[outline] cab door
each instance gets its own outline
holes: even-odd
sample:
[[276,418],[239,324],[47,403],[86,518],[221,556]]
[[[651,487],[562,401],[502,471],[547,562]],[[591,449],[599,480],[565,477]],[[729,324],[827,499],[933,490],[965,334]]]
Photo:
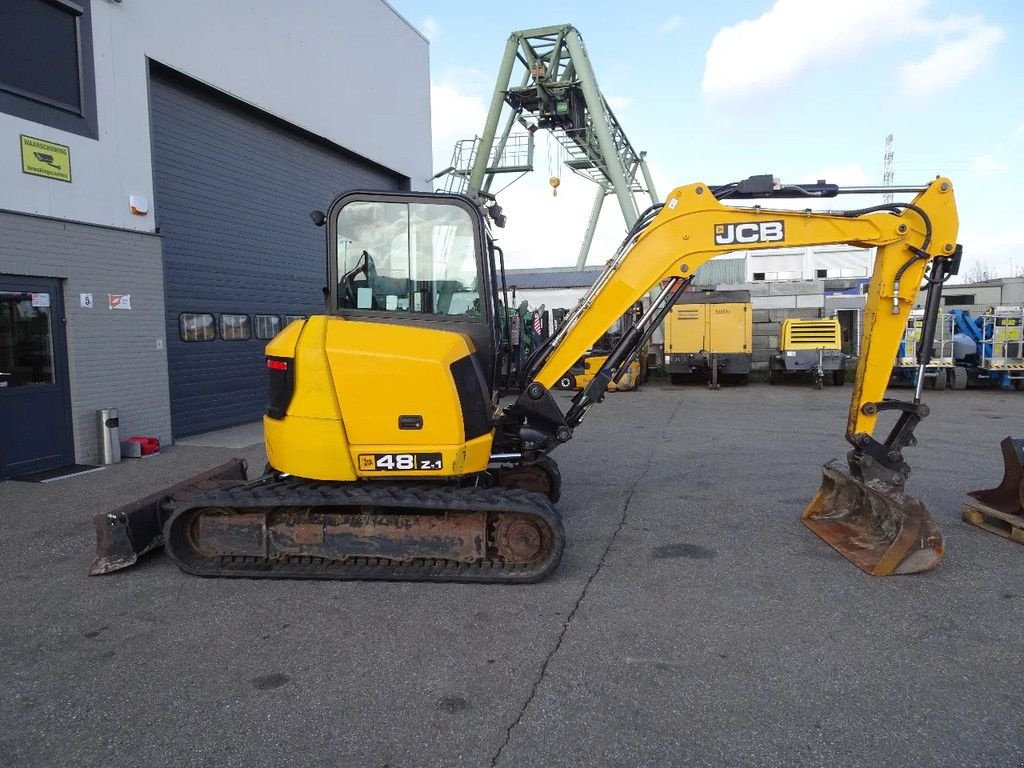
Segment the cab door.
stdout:
[[62,293],[57,279],[0,275],[0,480],[24,474],[56,468],[73,463],[73,449]]

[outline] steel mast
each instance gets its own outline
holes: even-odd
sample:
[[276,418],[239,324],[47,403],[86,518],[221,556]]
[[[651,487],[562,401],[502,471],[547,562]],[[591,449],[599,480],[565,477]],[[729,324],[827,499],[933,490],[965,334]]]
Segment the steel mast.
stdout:
[[636,152],[600,90],[580,33],[569,24],[513,32],[508,38],[482,136],[457,142],[450,167],[439,175],[449,174],[445,189],[464,193],[484,203],[490,201],[492,184],[497,173],[522,173],[533,169],[534,132],[543,129],[549,130],[566,154],[565,164],[576,174],[593,181],[597,186],[591,214],[577,260],[577,268],[584,267],[605,197],[614,193],[628,229],[640,215],[634,193],[648,194],[652,204],[659,202],[643,153]]

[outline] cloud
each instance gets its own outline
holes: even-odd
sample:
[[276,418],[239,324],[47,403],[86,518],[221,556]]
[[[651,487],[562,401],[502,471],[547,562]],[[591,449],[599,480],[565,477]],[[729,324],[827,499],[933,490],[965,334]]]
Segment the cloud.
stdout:
[[624,110],[629,108],[633,104],[633,100],[631,98],[623,96],[608,96],[606,99],[610,107],[614,110]]
[[1000,27],[985,23],[979,18],[969,20],[961,39],[950,42],[940,40],[933,52],[923,59],[906,63],[900,69],[900,80],[903,91],[908,97],[925,98],[939,91],[958,84],[978,72],[986,63],[993,48],[1004,39],[1005,33]]
[[839,60],[880,39],[891,38],[924,9],[928,0],[906,0],[896,3],[886,0],[867,0],[846,4],[839,13],[835,3],[816,0],[776,0],[772,8],[757,19],[743,21],[718,31],[708,48],[702,88],[706,94],[713,95],[746,92],[760,87],[784,85],[804,71],[829,59]]
[[976,173],[1006,173],[1009,169],[1009,165],[1003,161],[999,160],[990,154],[974,157],[971,161],[971,170]]
[[963,283],[967,274],[975,264],[985,264],[996,274],[1002,276],[1014,276],[1023,265],[1021,255],[1024,251],[1024,234],[1008,231],[998,231],[987,222],[967,220],[961,227],[958,240],[964,245],[964,260],[958,277],[954,278],[955,282]]
[[930,0],[863,0],[839,4],[817,0],[776,0],[773,6],[759,18],[744,20],[719,30],[708,47],[702,85],[703,93],[712,98],[746,95],[761,89],[778,89],[792,82],[809,70],[844,61],[871,48],[914,37],[936,40],[936,49],[923,60],[905,64],[902,71],[904,83],[913,80],[916,92],[929,94],[960,82],[976,72],[983,66],[992,47],[1003,38],[1003,30],[977,17],[949,16],[941,20],[924,16]]
[[658,29],[658,32],[663,34],[680,28],[684,22],[684,18],[680,15],[677,14],[670,17],[663,22]]
[[441,36],[441,29],[439,23],[432,17],[427,17],[422,21],[420,30],[429,41],[434,42]]
[[456,142],[463,139],[471,138],[483,128],[488,107],[482,98],[462,93],[455,86],[434,84],[431,89],[432,135],[434,170],[439,171],[449,165]]

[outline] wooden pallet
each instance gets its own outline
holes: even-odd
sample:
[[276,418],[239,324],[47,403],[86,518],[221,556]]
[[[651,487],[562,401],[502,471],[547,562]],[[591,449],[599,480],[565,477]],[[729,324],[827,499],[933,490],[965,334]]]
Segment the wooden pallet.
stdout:
[[972,501],[964,506],[962,518],[965,522],[1008,539],[1024,544],[1024,516],[1005,513],[976,501]]

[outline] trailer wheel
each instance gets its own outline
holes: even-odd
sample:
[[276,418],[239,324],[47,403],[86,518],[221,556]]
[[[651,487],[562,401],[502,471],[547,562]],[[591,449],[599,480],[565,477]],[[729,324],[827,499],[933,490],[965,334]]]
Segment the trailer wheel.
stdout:
[[936,371],[932,387],[935,391],[941,391],[947,389],[947,370],[944,368],[938,368]]
[[967,388],[968,378],[968,374],[967,369],[961,366],[957,366],[952,369],[952,389],[957,390],[964,390]]
[[768,380],[770,385],[776,385],[781,383],[782,374],[773,364],[769,363],[768,372]]
[[846,381],[846,372],[844,368],[840,369],[832,371],[832,384],[835,386],[841,386],[845,385]]

